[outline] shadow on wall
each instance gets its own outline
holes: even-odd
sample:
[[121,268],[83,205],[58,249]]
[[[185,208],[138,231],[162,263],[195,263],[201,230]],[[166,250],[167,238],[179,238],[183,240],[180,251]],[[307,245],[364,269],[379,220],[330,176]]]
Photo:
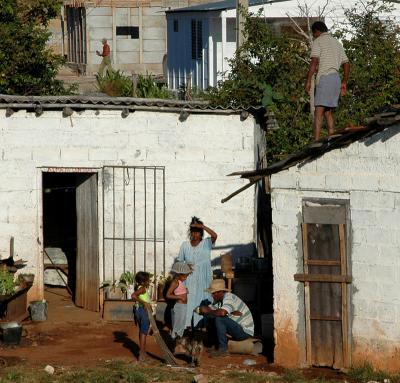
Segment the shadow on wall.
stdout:
[[[220,254],[227,254],[227,253],[231,254],[233,266],[234,265],[241,262],[241,258],[250,258],[255,257],[257,253],[256,248],[254,242],[246,244],[230,244],[223,246],[215,246],[213,249],[220,252]],[[213,267],[222,265],[221,264],[220,256],[211,261],[211,264]]]

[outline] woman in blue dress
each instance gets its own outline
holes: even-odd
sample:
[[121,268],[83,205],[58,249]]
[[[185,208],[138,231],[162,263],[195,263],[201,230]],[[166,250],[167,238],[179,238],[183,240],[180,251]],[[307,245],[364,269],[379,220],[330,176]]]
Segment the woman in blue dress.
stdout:
[[[193,311],[204,299],[212,300],[210,294],[204,290],[209,287],[212,279],[211,258],[211,250],[217,238],[217,234],[211,229],[203,224],[203,223],[198,217],[192,217],[189,229],[189,241],[182,242],[177,260],[191,264],[193,270],[185,282],[188,292],[186,320],[186,327],[191,326],[192,316],[194,321],[193,325],[196,326],[202,317]],[[211,237],[203,238],[205,230]]]

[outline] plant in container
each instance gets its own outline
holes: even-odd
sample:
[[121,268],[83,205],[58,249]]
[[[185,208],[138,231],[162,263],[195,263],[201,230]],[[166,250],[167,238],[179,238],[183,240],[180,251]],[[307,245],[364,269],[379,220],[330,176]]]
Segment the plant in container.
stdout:
[[118,285],[121,289],[123,293],[124,294],[125,294],[127,299],[130,299],[132,294],[134,291],[135,276],[132,272],[128,271],[126,271],[121,274]]
[[16,285],[14,281],[14,275],[8,271],[6,270],[0,270],[0,296],[9,296],[14,294]]
[[104,289],[105,297],[107,299],[115,299],[119,300],[123,299],[123,294],[121,289],[118,285],[118,281],[104,281],[100,287],[100,289]]

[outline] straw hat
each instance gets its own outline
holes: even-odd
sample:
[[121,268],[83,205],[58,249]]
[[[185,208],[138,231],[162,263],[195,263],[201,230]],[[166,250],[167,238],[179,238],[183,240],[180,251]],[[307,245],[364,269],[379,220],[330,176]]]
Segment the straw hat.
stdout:
[[189,264],[188,264],[184,262],[175,262],[172,267],[171,270],[171,272],[173,272],[177,274],[190,274],[192,271],[192,269]]
[[218,291],[225,291],[230,292],[231,290],[225,287],[225,281],[222,279],[213,279],[208,289],[204,290],[207,292],[211,293],[211,294]]

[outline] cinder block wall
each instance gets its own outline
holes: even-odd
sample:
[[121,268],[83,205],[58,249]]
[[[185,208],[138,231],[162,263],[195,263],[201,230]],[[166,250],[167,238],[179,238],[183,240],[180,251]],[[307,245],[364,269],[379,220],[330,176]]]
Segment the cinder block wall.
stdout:
[[[243,185],[244,181],[225,176],[233,171],[254,169],[254,132],[256,128],[253,117],[241,122],[239,115],[202,114],[191,114],[185,122],[179,122],[179,114],[152,111],[146,112],[136,111],[123,120],[120,111],[100,111],[97,116],[94,111],[85,111],[63,119],[60,111],[45,112],[39,117],[21,110],[8,117],[0,110],[0,173],[3,179],[0,185],[0,254],[2,258],[8,256],[10,236],[15,236],[15,253],[28,262],[24,272],[37,272],[42,262],[40,246],[36,240],[41,237],[41,172],[47,167],[101,168],[106,165],[165,166],[166,218],[166,255],[168,267],[177,254],[182,241],[187,238],[187,228],[191,216],[197,215],[220,235],[217,242],[218,247],[213,253],[214,258],[236,246],[253,242],[254,213],[254,194],[250,191],[239,195],[227,203],[221,205],[220,200]],[[101,204],[99,200],[99,220],[102,221]],[[99,241],[102,250],[102,233],[100,228]],[[99,195],[101,195],[101,182],[99,181]]]
[[332,151],[300,168],[295,167],[272,176],[274,289],[276,353],[276,362],[285,365],[302,365],[305,359],[304,308],[303,284],[293,281],[293,274],[302,272],[302,245],[300,229],[302,199],[312,197],[348,199],[350,204],[350,216],[349,261],[353,282],[351,286],[350,305],[351,356],[353,365],[361,364],[366,360],[378,367],[390,370],[399,370],[398,346],[400,339],[400,301],[399,297],[400,283],[400,180],[398,168],[400,157],[400,126],[396,126],[363,141],[354,143],[345,149]]

